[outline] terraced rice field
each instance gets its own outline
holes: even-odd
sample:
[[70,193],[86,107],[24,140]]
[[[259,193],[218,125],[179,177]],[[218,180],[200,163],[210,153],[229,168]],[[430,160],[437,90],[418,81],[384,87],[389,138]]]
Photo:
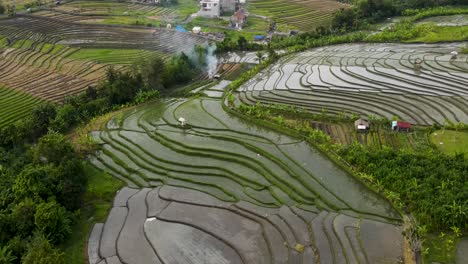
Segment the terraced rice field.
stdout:
[[417,131],[406,133],[397,133],[388,129],[374,127],[373,130],[366,133],[360,133],[356,131],[353,123],[332,123],[314,122],[310,122],[310,126],[315,129],[321,130],[332,138],[333,142],[343,145],[357,143],[374,148],[378,148],[389,147],[397,149],[413,149],[419,146],[429,144],[428,138],[425,132]]
[[196,263],[250,263],[255,264],[278,263],[395,263],[401,253],[401,228],[387,223],[366,219],[362,219],[330,211],[310,211],[301,209],[295,206],[284,206],[273,208],[262,207],[245,201],[225,202],[199,191],[165,185],[161,187],[137,189],[125,188],[118,192],[106,223],[95,224],[89,239],[88,252],[90,264],[117,263],[169,263],[173,264]]
[[60,102],[67,96],[79,93],[89,86],[97,83],[104,75],[106,68],[111,64],[117,64],[118,68],[142,59],[156,56],[165,58],[175,52],[187,49],[191,49],[193,44],[207,43],[208,39],[167,30],[159,30],[154,33],[151,29],[100,25],[86,25],[37,16],[26,15],[0,21],[0,84],[19,91],[24,91],[34,96],[51,101]]
[[55,7],[54,10],[59,12],[70,13],[77,15],[84,15],[88,16],[101,15],[127,15],[131,16],[136,15],[152,16],[165,17],[173,17],[177,14],[174,9],[170,9],[154,5],[149,5],[137,3],[117,1],[110,1],[74,1]]
[[[237,94],[240,101],[249,104],[260,102],[270,104],[284,104],[302,107],[311,112],[319,114],[326,110],[328,114],[355,113],[365,116],[372,115],[389,118],[396,116],[411,123],[422,125],[443,124],[448,119],[454,122],[468,122],[468,55],[459,55],[457,59],[451,59],[450,51],[459,50],[463,43],[459,44],[433,44],[429,45],[416,44],[351,44],[323,47],[304,52],[287,57],[265,70],[239,89]],[[414,64],[417,59],[422,59],[421,69],[416,69]]]
[[143,28],[107,25],[82,24],[66,22],[61,20],[37,16],[23,15],[10,19],[0,21],[0,34],[9,38],[10,42],[13,43],[20,39],[27,39],[39,43],[44,42],[54,44],[61,44],[73,47],[90,48],[142,49],[151,50],[167,53],[171,53],[192,48],[194,44],[204,44],[208,39],[195,35],[176,32],[171,30],[159,29],[155,32],[149,28]]
[[17,92],[11,89],[5,88],[0,86],[0,127],[2,127],[18,120],[22,118],[31,111],[33,107],[41,102],[41,100],[24,93]]
[[[90,237],[88,250],[91,263],[165,263],[384,263],[394,263],[402,256],[402,241],[400,216],[386,200],[370,190],[304,141],[263,129],[232,116],[223,110],[220,94],[229,82],[223,82],[205,91],[205,97],[151,103],[112,118],[103,130],[90,132],[102,150],[90,159],[94,165],[127,182],[128,186],[118,193],[106,223],[96,225]],[[177,121],[180,116],[186,118],[189,124],[182,128]]]
[[[25,5],[36,3],[37,3],[37,0],[3,0],[1,1],[2,5],[6,6],[11,5],[9,6],[16,5],[17,10],[23,10],[25,9]],[[54,0],[41,0],[41,3],[44,4],[49,4],[54,2]]]
[[58,19],[66,22],[100,24],[133,24],[137,21],[145,25],[152,22],[159,21],[166,21],[172,23],[176,20],[182,20],[184,17],[178,13],[176,9],[171,9],[159,6],[136,3],[128,2],[106,1],[73,1],[61,5],[48,8],[44,8],[40,11],[34,12],[34,16],[38,16],[46,18]]
[[79,93],[90,85],[97,83],[104,74],[107,65],[89,61],[72,60],[68,57],[78,50],[66,47],[44,46],[44,43],[34,48],[0,48],[0,53],[2,57],[0,61],[0,83],[16,90],[26,92],[36,97],[56,102],[60,102],[67,96]]
[[332,18],[333,13],[342,8],[348,7],[349,6],[334,0],[291,0],[287,1],[277,0],[252,0],[248,1],[248,9],[250,13],[267,16],[279,23],[291,26],[302,31],[309,31],[321,26],[325,26],[329,24]]

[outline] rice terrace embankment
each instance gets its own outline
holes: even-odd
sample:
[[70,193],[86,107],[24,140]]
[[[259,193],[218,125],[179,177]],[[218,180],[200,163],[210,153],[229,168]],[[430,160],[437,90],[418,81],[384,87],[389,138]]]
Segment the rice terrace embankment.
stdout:
[[285,57],[280,62],[269,67],[239,89],[238,94],[239,100],[248,104],[263,103],[282,104],[302,107],[313,113],[320,114],[324,109],[331,114],[347,113],[370,114],[380,117],[390,118],[397,116],[414,124],[426,125],[443,124],[447,119],[456,122],[468,122],[468,89],[467,82],[468,76],[467,55],[460,55],[455,60],[451,58],[450,52],[464,46],[460,43],[453,44],[348,44],[319,48]]
[[465,149],[468,127],[468,35],[466,6],[439,7],[439,2],[457,4],[461,1],[349,0],[92,0],[48,1],[10,0],[0,6],[0,264],[151,264],[227,263],[252,264],[309,264],[466,263],[468,153]]
[[[222,101],[213,97],[187,100],[174,100],[147,105],[125,113],[118,118],[111,119],[104,130],[91,133],[103,149],[91,162],[98,167],[126,181],[131,188],[122,189],[114,201],[114,206],[104,226],[97,224],[90,238],[90,260],[98,264],[103,258],[110,262],[118,258],[124,263],[185,263],[189,261],[215,263],[309,263],[314,260],[323,263],[374,263],[395,262],[402,258],[401,217],[388,202],[367,188],[302,140],[289,137],[246,123],[222,110]],[[181,115],[188,120],[188,128],[180,127],[178,119]],[[140,191],[135,187],[146,187]]]

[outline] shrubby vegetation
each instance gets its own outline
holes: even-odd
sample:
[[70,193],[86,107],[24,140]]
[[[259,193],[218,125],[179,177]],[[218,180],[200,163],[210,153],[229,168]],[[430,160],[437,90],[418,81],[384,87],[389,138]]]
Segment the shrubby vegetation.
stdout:
[[454,7],[438,6],[440,7],[421,9],[407,9],[402,12],[402,15],[407,16],[412,16],[413,21],[417,21],[428,17],[441,16],[455,15],[464,14],[468,14],[468,10],[467,8],[459,7]]
[[0,242],[4,256],[9,255],[10,261],[1,263],[51,263],[63,263],[63,254],[54,247],[66,239],[71,231],[71,225],[78,214],[87,181],[82,166],[82,161],[69,142],[60,133],[50,132],[39,139],[37,145],[10,146],[6,145],[1,146],[0,175]]
[[290,38],[276,38],[271,44],[271,48],[276,49],[286,49],[290,52],[296,52],[303,51],[309,48],[321,47],[322,46],[339,44],[346,43],[352,43],[362,41],[366,38],[366,34],[362,32],[357,32],[345,34],[335,34],[325,30],[324,32],[314,32],[302,34],[298,36]]
[[[339,121],[329,118],[325,112],[320,116],[311,116],[302,109],[288,106],[276,105],[246,105],[242,104],[236,109],[241,113],[251,116],[258,120],[267,120],[281,128],[289,128],[301,133],[309,141],[325,149],[335,152],[371,183],[377,185],[378,189],[386,192],[387,196],[404,210],[413,213],[421,224],[425,226],[428,231],[447,230],[464,230],[468,228],[466,220],[468,216],[468,196],[466,180],[468,176],[468,157],[462,154],[452,156],[446,155],[428,146],[419,146],[414,150],[385,147],[381,149],[367,147],[358,143],[347,145],[335,145],[329,136],[320,131],[310,127],[307,120],[318,120]],[[355,116],[342,116],[341,121],[354,120]]]
[[[156,58],[136,66],[130,71],[122,72],[112,68],[108,69],[106,79],[94,87],[90,87],[82,94],[68,98],[61,107],[51,103],[42,104],[34,108],[29,116],[5,127],[0,130],[0,246],[0,263],[64,263],[64,254],[56,247],[67,239],[71,233],[71,227],[79,216],[87,181],[80,155],[62,133],[81,123],[88,121],[94,117],[125,105],[142,103],[153,98],[159,97],[160,91],[190,80],[205,66],[203,60],[193,62],[183,53],[166,62]],[[200,59],[205,57],[206,49],[198,47]]]
[[4,6],[0,4],[0,14],[4,14],[5,12],[5,7]]
[[466,47],[462,47],[461,52],[461,53],[468,54],[468,46],[464,46]]
[[403,41],[406,40],[415,39],[422,36],[434,31],[435,27],[433,24],[429,24],[413,25],[413,22],[409,19],[404,19],[393,26],[389,27],[385,29],[380,33],[368,36],[366,39],[367,41],[378,42]]
[[255,43],[250,42],[243,36],[239,36],[237,40],[237,41],[229,37],[225,37],[223,41],[217,43],[217,50],[216,48],[217,53],[221,53],[229,51],[251,51],[260,50],[264,49],[264,45],[262,45]]
[[345,30],[354,30],[362,28],[369,24],[381,21],[390,17],[398,15],[413,16],[412,20],[414,21],[422,19],[427,17],[444,15],[467,14],[466,8],[444,7],[448,5],[459,5],[466,4],[466,1],[460,0],[447,0],[445,1],[429,0],[354,0],[352,8],[344,9],[339,10],[335,15],[332,22],[332,28],[335,30],[347,31]]

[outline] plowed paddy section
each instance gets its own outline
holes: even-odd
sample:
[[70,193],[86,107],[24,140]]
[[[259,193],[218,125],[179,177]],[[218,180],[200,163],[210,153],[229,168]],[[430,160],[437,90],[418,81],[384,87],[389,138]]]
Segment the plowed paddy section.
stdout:
[[285,206],[268,208],[245,202],[228,203],[204,193],[180,187],[161,186],[155,188],[133,189],[126,187],[117,193],[113,207],[105,223],[95,225],[89,238],[88,253],[90,264],[105,263],[165,263],[169,264],[198,263],[250,263],[255,264],[278,263],[396,263],[402,256],[402,242],[401,227],[389,223],[357,218],[342,214],[326,211],[310,211],[291,206]]
[[442,124],[447,119],[457,122],[467,122],[468,72],[468,55],[460,55],[453,59],[450,52],[461,48],[462,44],[417,45],[393,44],[350,44],[324,47],[292,55],[269,67],[239,89],[239,99],[246,103],[254,103],[258,101],[268,103],[293,105],[303,107],[312,112],[321,112],[324,108],[335,114],[343,112],[377,116],[390,118],[394,115],[416,124],[430,125],[436,123]]
[[160,15],[175,16],[176,12],[175,10],[162,7],[155,5],[149,4],[133,3],[129,1],[125,2],[119,1],[72,1],[67,3],[57,6],[53,9],[56,11],[69,12],[74,14],[87,15],[156,15]]
[[201,44],[206,43],[210,39],[188,33],[182,33],[171,30],[131,27],[104,25],[82,24],[74,23],[46,17],[26,15],[22,15],[11,19],[0,21],[0,32],[3,27],[8,32],[15,32],[15,36],[10,36],[11,41],[17,36],[27,35],[33,33],[45,35],[52,39],[58,43],[76,47],[109,48],[144,49],[160,51],[170,53],[185,50],[189,50],[196,44]]
[[[69,60],[65,60],[60,57],[51,56],[38,52],[18,50],[7,53],[7,51],[3,52],[0,61],[0,84],[4,85],[10,88],[30,94],[36,97],[56,102],[60,102],[67,96],[77,94],[85,89],[90,85],[94,85],[104,76],[105,70],[105,65],[93,64]],[[57,63],[53,67],[50,63],[53,61]]]

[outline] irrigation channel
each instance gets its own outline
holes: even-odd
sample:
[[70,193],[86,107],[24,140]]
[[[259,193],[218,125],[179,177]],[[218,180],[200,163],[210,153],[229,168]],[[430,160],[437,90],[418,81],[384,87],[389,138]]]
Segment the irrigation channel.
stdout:
[[[108,122],[104,130],[90,132],[96,142],[102,146],[100,151],[89,159],[94,165],[127,182],[128,186],[118,192],[106,222],[95,225],[89,238],[88,255],[91,264],[132,263],[217,263],[396,263],[403,255],[401,217],[388,201],[364,186],[339,166],[302,140],[281,134],[253,124],[232,115],[223,109],[222,92],[229,83],[225,81],[204,91],[205,95],[197,98],[167,100],[150,103],[117,115]],[[187,120],[185,127],[179,124],[180,116]]]

